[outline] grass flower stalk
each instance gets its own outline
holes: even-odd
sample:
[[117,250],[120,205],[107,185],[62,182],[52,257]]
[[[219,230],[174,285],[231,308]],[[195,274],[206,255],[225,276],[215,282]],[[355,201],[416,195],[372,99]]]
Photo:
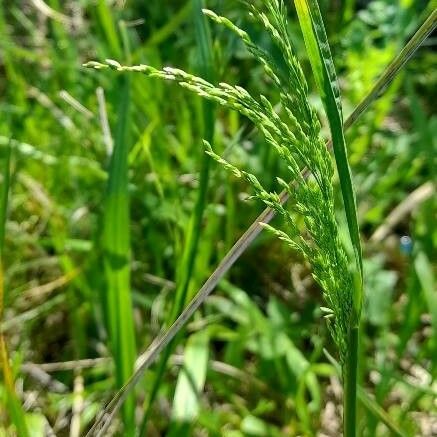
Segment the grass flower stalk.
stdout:
[[[90,62],[85,65],[98,69],[105,68],[142,73],[152,77],[173,81],[207,99],[239,112],[251,120],[264,135],[267,145],[271,146],[287,164],[291,180],[297,181],[292,188],[280,178],[277,183],[284,190],[280,193],[266,191],[255,176],[245,170],[236,167],[216,153],[206,140],[205,145],[208,154],[224,168],[239,178],[247,179],[257,197],[268,206],[261,216],[259,222],[268,222],[275,215],[283,216],[286,231],[261,223],[255,223],[241,238],[172,326],[155,341],[145,353],[140,367],[126,385],[114,398],[91,430],[89,435],[102,435],[129,391],[135,386],[144,371],[180,330],[209,294],[222,276],[259,232],[262,226],[299,252],[312,264],[314,277],[321,287],[328,306],[325,311],[328,326],[337,345],[345,384],[345,434],[353,436],[356,429],[356,371],[359,316],[362,298],[362,282],[359,241],[355,241],[355,263],[351,262],[338,237],[338,226],[335,220],[332,180],[334,163],[320,137],[320,125],[314,111],[308,101],[306,82],[288,37],[285,10],[282,1],[266,0],[264,2],[270,16],[249,4],[254,16],[270,35],[282,52],[286,67],[278,66],[262,48],[256,46],[245,31],[234,25],[231,21],[208,10],[204,11],[212,20],[234,32],[264,67],[265,73],[279,90],[283,112],[279,115],[262,95],[256,98],[240,87],[222,83],[216,86],[205,80],[174,68],[156,69],[147,65],[123,66],[109,59],[104,63]],[[353,124],[389,83],[436,25],[435,10],[402,51],[383,73],[375,85],[344,124],[345,128]],[[325,42],[318,23],[310,16],[307,22],[307,32],[317,49],[314,53],[313,68],[322,68],[322,88],[326,79],[331,89],[335,83],[330,60],[329,52],[318,53],[317,45]],[[324,89],[332,94],[334,107],[342,119],[337,90]],[[353,243],[358,228],[349,223],[350,237]],[[295,217],[304,217],[305,229],[298,228]],[[283,205],[289,196],[295,203],[288,209]],[[353,221],[353,207],[347,222]]]

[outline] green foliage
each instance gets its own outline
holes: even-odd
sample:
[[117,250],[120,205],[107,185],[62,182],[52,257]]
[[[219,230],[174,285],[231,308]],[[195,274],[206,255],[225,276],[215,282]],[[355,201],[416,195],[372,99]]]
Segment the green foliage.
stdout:
[[[274,149],[287,166],[289,179],[296,182],[291,189],[283,179],[278,180],[279,187],[287,189],[294,201],[290,211],[284,208],[277,193],[267,191],[253,174],[240,170],[214,152],[207,142],[207,153],[225,168],[237,177],[244,177],[254,190],[254,196],[276,211],[284,218],[289,229],[287,234],[267,225],[267,229],[274,233],[299,253],[313,265],[315,278],[322,288],[328,303],[333,335],[339,347],[343,363],[347,352],[347,333],[353,316],[352,281],[345,252],[340,242],[334,211],[334,199],[332,183],[333,171],[332,160],[320,134],[320,124],[315,111],[309,104],[307,86],[300,66],[294,53],[287,32],[286,16],[281,2],[271,1],[266,4],[273,18],[271,23],[266,15],[254,8],[253,11],[282,52],[284,62],[287,66],[287,80],[283,83],[279,78],[280,73],[273,63],[261,49],[255,47],[247,34],[226,19],[219,17],[210,11],[205,11],[213,20],[233,29],[253,53],[259,56],[274,85],[278,87],[285,114],[282,118],[273,108],[272,104],[262,94],[257,100],[242,87],[221,83],[216,87],[206,80],[175,68],[165,68],[161,71],[146,65],[127,67],[109,59],[106,64],[91,62],[86,65],[99,69],[108,66],[119,71],[141,72],[149,76],[178,82],[181,86],[225,107],[236,110],[251,120],[264,135],[267,145]],[[300,230],[297,224],[295,214],[304,218],[305,231]],[[304,167],[310,173],[306,179],[302,174]]]
[[[327,37],[312,27],[320,18],[312,6],[306,34],[315,37],[315,59],[307,50],[296,10],[272,1],[195,0],[62,2],[58,0],[0,2],[0,166],[8,159],[10,179],[6,184],[0,169],[0,192],[9,191],[7,213],[0,207],[5,222],[3,254],[4,311],[0,331],[7,344],[9,383],[0,378],[0,435],[36,435],[90,435],[101,434],[271,436],[341,435],[341,365],[326,352],[335,350],[335,317],[331,303],[324,299],[307,256],[321,251],[296,200],[321,202],[320,177],[332,192],[328,222],[333,221],[349,274],[340,281],[349,282],[356,263],[343,210],[342,188],[333,160],[320,139],[333,136],[313,68],[319,44],[329,44],[328,65],[335,64],[341,96],[348,157],[354,181],[366,279],[359,343],[357,434],[364,437],[425,435],[435,409],[435,266],[437,241],[434,173],[436,76],[433,38],[423,42],[436,26],[435,1],[370,1],[318,2]],[[127,65],[153,65],[160,76],[164,66],[196,93],[147,76],[81,68],[84,61],[108,58]],[[317,61],[329,94],[332,80],[323,77],[324,56]],[[201,76],[208,84],[181,75],[179,69]],[[303,212],[317,221],[323,206]],[[222,104],[196,96],[199,89]],[[147,350],[135,360],[135,343],[138,350]],[[110,319],[121,327],[110,330]],[[117,140],[117,125],[124,133]]]
[[[103,222],[103,233],[102,242],[107,283],[107,291],[104,297],[110,345],[115,358],[117,379],[117,386],[122,387],[133,371],[136,357],[135,334],[133,319],[130,286],[130,249],[129,226],[128,175],[128,153],[129,141],[126,134],[129,121],[130,89],[130,82],[128,78],[124,78],[120,83],[119,117],[115,135],[114,148],[111,158]],[[129,435],[133,433],[134,423],[134,400],[132,396],[125,405],[125,419],[126,431]]]
[[[20,401],[16,393],[14,383],[14,375],[9,360],[10,360],[3,332],[0,332],[0,367],[2,379],[5,387],[5,403],[7,407],[11,423],[15,426],[15,430],[20,436],[27,437],[29,434],[26,422],[26,417]],[[10,184],[10,172],[11,150],[10,144],[7,144],[3,153],[0,157],[0,180],[2,185],[0,193],[0,321],[3,321],[5,296],[4,295],[4,275],[3,271],[4,261],[4,242]]]

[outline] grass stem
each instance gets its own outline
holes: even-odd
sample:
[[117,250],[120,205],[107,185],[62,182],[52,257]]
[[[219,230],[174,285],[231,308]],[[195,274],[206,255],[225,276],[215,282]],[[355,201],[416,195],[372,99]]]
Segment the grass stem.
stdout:
[[358,326],[354,326],[349,330],[348,350],[345,373],[344,389],[344,433],[345,437],[356,437],[356,431],[357,391],[357,380],[358,358],[358,350],[359,330]]

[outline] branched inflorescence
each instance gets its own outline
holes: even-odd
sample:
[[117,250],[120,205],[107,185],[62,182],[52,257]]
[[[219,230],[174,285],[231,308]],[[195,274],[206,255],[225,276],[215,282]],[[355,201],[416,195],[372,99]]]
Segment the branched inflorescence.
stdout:
[[[181,86],[207,99],[234,110],[250,119],[262,133],[268,146],[274,149],[287,166],[292,185],[278,178],[279,185],[289,192],[294,201],[289,210],[283,206],[277,192],[268,192],[254,175],[240,169],[215,153],[209,144],[205,143],[207,153],[221,165],[237,177],[245,179],[253,188],[255,197],[278,212],[287,224],[287,233],[264,223],[264,227],[301,254],[312,264],[314,277],[322,289],[328,307],[324,308],[331,332],[339,348],[341,361],[346,357],[349,320],[352,312],[352,277],[348,267],[348,259],[339,238],[338,227],[335,217],[332,181],[334,171],[332,158],[323,141],[320,131],[321,127],[316,113],[309,103],[307,83],[290,41],[285,8],[282,0],[263,0],[265,12],[251,2],[246,2],[251,15],[262,25],[282,54],[285,67],[278,65],[265,50],[255,44],[247,33],[229,20],[205,9],[204,14],[217,23],[225,26],[240,38],[250,53],[262,63],[265,72],[279,92],[282,114],[278,114],[265,96],[254,97],[242,87],[221,83],[217,85],[178,69],[169,67],[159,70],[147,65],[123,66],[110,59],[106,63],[90,62],[85,65],[96,68],[111,68],[121,71],[140,72],[146,75],[176,82]],[[303,235],[296,225],[296,215],[303,217],[307,233]]]

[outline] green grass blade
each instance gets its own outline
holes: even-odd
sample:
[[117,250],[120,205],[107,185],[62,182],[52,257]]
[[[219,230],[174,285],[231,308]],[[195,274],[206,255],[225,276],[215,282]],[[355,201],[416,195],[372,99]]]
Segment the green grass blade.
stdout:
[[[15,427],[18,435],[25,437],[29,435],[25,419],[25,413],[15,391],[14,380],[12,370],[9,363],[9,359],[6,344],[2,331],[0,334],[0,366],[4,381],[6,398],[6,403],[11,420]],[[10,170],[11,148],[9,144],[0,150],[0,165],[1,174],[0,181],[1,185],[0,194],[0,322],[3,317],[4,293],[3,261],[5,230],[6,223],[8,200],[10,181]]]
[[205,382],[208,363],[208,330],[202,330],[191,335],[187,342],[184,353],[184,365],[179,375],[174,397],[172,413],[172,418],[175,422],[184,423],[191,423],[197,417],[199,410],[199,394],[202,390]]
[[419,251],[416,255],[414,261],[414,266],[418,279],[423,291],[425,300],[428,307],[428,310],[431,317],[431,324],[433,332],[432,339],[432,346],[435,351],[437,351],[437,305],[435,281],[432,264],[431,263],[424,251]]
[[[209,156],[201,152],[200,172],[199,179],[199,188],[193,213],[190,222],[186,238],[186,243],[177,281],[178,286],[170,319],[170,323],[176,319],[185,304],[190,280],[192,275],[196,253],[199,241],[201,224],[206,204],[206,200],[209,181],[210,164],[211,160]],[[199,64],[200,75],[209,81],[214,81],[214,67],[212,47],[212,42],[210,33],[208,23],[202,12],[203,0],[193,0],[193,8],[194,24],[196,35],[196,41],[198,46]],[[213,106],[210,102],[202,101],[204,131],[203,136],[208,142],[213,141],[214,129],[214,111]],[[203,147],[199,148],[203,151]]]
[[377,419],[381,422],[390,430],[391,434],[397,437],[405,437],[407,436],[393,420],[390,416],[374,399],[370,397],[367,393],[362,387],[358,387],[358,397],[363,406]]
[[316,0],[294,0],[299,20],[318,89],[321,95],[330,125],[332,143],[342,194],[351,242],[354,249],[355,260],[359,277],[354,294],[354,324],[358,325],[362,304],[362,284],[363,278],[362,253],[357,216],[356,205],[351,173],[348,161],[346,146],[343,129],[343,119],[339,88],[334,65],[318,4]]
[[166,23],[163,27],[154,32],[144,45],[147,46],[158,46],[170,36],[174,34],[175,30],[185,21],[189,14],[192,9],[191,0],[189,0],[172,18],[171,20]]
[[325,109],[329,122],[335,159],[348,226],[350,240],[354,251],[356,267],[354,274],[353,307],[350,322],[347,342],[348,346],[344,376],[344,433],[346,437],[352,437],[356,436],[357,372],[358,329],[363,299],[363,274],[362,255],[355,196],[348,159],[343,129],[343,116],[338,83],[326,33],[317,0],[294,0],[301,28],[316,81]]
[[[206,376],[208,344],[208,338],[204,335],[195,334],[190,338],[185,351],[186,360],[185,371],[179,374],[173,406],[174,420],[181,422],[190,422],[197,416],[198,406],[198,392],[203,389]],[[193,214],[190,220],[185,248],[183,255],[175,302],[171,317],[171,322],[175,321],[185,306],[188,298],[188,291],[193,280],[195,261],[198,251],[201,226],[207,204],[207,198],[211,158],[205,154],[202,149],[200,165],[199,187]],[[214,82],[215,72],[213,54],[213,46],[208,22],[201,11],[204,5],[203,0],[193,0],[192,5],[194,26],[195,30],[198,56],[198,68],[200,75],[209,81]],[[213,141],[215,120],[214,105],[203,99],[202,103],[203,123],[203,137],[208,141]],[[193,375],[195,387],[188,383],[187,375]],[[197,358],[193,359],[193,348],[200,354]],[[187,399],[191,399],[191,403],[187,403]],[[199,358],[204,355],[204,359]]]
[[[402,431],[397,423],[395,423],[388,413],[370,396],[362,386],[358,385],[357,390],[358,398],[360,402],[366,410],[370,412],[375,418],[383,423],[391,432],[394,436],[399,437],[406,437],[406,434],[402,432]],[[341,367],[339,363],[325,350],[325,354],[335,370],[335,371],[340,378],[341,375]]]
[[113,19],[110,7],[106,0],[99,0],[97,4],[97,11],[101,25],[103,29],[105,35],[108,41],[111,53],[112,56],[119,59],[122,54],[122,49],[119,37],[118,36],[117,27]]
[[[112,399],[101,413],[86,436],[103,436],[120,408],[129,394],[141,379],[143,374],[156,360],[165,347],[169,344],[196,311],[204,302],[224,276],[260,233],[264,229],[259,223],[269,223],[277,213],[272,208],[266,208],[237,241],[222,260],[208,279],[170,328],[157,338],[142,355],[141,364],[134,374]],[[345,129],[351,127],[388,86],[396,75],[421,45],[426,38],[436,26],[437,15],[435,10],[419,29],[401,52],[389,65],[383,72],[377,82],[354,110],[344,123]],[[280,194],[283,203],[287,202],[288,196],[285,191]]]
[[0,148],[1,179],[0,194],[0,259],[2,258],[3,254],[5,234],[5,230],[7,213],[8,200],[10,180],[10,170],[11,148],[10,143],[8,143]]
[[[130,81],[128,77],[123,77],[119,87],[120,93],[119,97],[118,120],[116,128],[113,154],[111,158],[103,221],[103,239],[104,261],[107,283],[106,310],[109,338],[115,363],[117,384],[119,388],[126,382],[133,372],[136,355],[135,336],[130,287],[130,255],[128,179],[128,155],[129,143],[128,139],[130,94]],[[124,407],[124,419],[127,432],[133,433],[134,421],[134,400],[131,396]]]
[[[129,135],[131,127],[130,123],[131,93],[131,80],[127,77],[118,78],[116,101],[117,107],[117,123],[115,127],[114,144],[110,160],[103,218],[102,247],[107,289],[104,301],[107,327],[110,346],[115,365],[117,389],[121,387],[133,373],[136,356],[135,332],[130,284],[130,223],[128,181],[128,158],[130,142]],[[99,20],[109,44],[109,51],[113,57],[121,57],[124,49],[125,57],[130,58],[129,44],[125,27],[122,22],[117,26],[106,0],[98,0],[97,9]],[[135,427],[135,400],[133,394],[127,400],[123,408],[124,434],[130,436],[134,435]]]

